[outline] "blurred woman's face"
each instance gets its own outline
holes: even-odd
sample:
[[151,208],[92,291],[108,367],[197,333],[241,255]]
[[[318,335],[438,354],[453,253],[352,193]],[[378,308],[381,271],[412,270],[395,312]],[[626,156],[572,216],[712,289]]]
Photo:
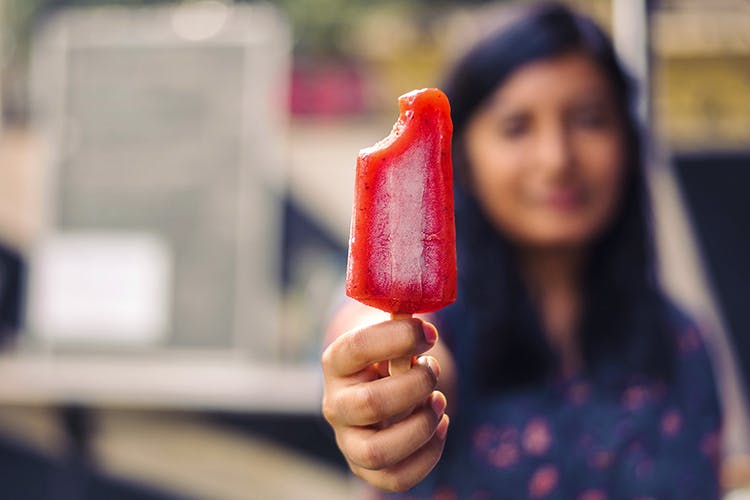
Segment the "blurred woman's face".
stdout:
[[537,61],[521,67],[497,90],[487,106],[477,112],[469,122],[464,139],[469,163],[472,188],[485,212],[492,222],[518,246],[530,248],[579,247],[586,245],[604,228],[613,215],[618,204],[624,177],[625,161],[623,126],[610,85],[602,71],[584,54],[572,53],[558,57]]

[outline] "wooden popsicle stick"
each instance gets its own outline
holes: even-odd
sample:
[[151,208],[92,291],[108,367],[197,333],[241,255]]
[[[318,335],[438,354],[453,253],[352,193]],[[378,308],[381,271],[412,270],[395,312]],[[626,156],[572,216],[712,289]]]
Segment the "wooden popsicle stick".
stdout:
[[[406,373],[411,368],[412,360],[412,356],[411,355],[389,360],[388,371],[391,376]],[[412,314],[406,313],[391,313],[391,320],[400,320],[412,318]]]

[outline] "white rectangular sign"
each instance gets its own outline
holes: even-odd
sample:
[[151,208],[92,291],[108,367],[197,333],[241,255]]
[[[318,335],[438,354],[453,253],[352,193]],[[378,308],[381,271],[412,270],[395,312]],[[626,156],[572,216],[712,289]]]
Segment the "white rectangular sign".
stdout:
[[170,306],[171,256],[163,240],[146,233],[127,233],[76,232],[47,239],[38,250],[31,269],[30,328],[40,338],[58,343],[63,342],[85,343],[89,345],[124,344],[153,344],[160,340],[168,330],[171,312]]

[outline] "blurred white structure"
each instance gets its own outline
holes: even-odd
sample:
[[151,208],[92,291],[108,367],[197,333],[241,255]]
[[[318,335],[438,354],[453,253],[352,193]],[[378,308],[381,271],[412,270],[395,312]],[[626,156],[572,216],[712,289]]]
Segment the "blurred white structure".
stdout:
[[291,33],[284,17],[269,5],[235,5],[208,0],[160,7],[72,9],[59,12],[43,28],[33,44],[31,79],[34,123],[44,140],[43,167],[48,181],[42,233],[32,255],[27,325],[21,348],[0,364],[0,399],[49,402],[64,401],[286,411],[316,411],[318,406],[317,379],[312,367],[292,369],[278,364],[281,233]]
[[[45,164],[50,182],[42,247],[48,239],[93,232],[119,233],[148,232],[162,240],[173,264],[171,326],[161,347],[241,351],[260,358],[272,357],[278,321],[277,296],[281,219],[279,193],[281,186],[289,56],[288,29],[275,11],[265,7],[230,7],[222,2],[189,2],[170,8],[67,10],[49,22],[35,45],[31,78],[35,123],[43,132],[49,149]],[[31,303],[39,299],[32,288]]]

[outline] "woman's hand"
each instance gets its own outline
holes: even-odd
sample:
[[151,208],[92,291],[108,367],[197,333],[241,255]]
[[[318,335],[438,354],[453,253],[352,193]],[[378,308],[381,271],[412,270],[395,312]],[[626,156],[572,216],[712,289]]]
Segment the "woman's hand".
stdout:
[[423,356],[405,373],[393,376],[387,376],[387,360],[405,356],[420,355],[434,346],[438,336],[434,326],[415,318],[405,320],[392,320],[350,331],[342,335],[329,345],[322,357],[325,388],[322,406],[324,416],[335,432],[337,444],[354,474],[378,488],[389,491],[405,491],[418,483],[433,469],[442,453],[449,421],[445,414],[446,400],[442,393],[435,390],[440,372],[438,361],[430,356]]

